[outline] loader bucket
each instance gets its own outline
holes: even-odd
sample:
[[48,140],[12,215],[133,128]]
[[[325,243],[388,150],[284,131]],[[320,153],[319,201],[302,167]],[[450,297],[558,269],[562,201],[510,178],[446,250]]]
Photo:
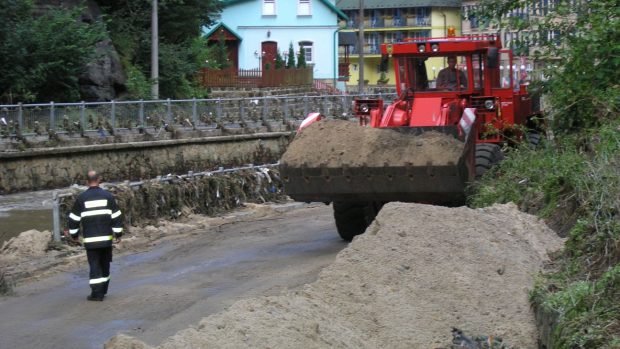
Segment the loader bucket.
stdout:
[[432,127],[374,128],[361,126],[349,121],[326,119],[311,125],[296,136],[280,161],[280,172],[283,179],[285,192],[296,201],[313,202],[352,201],[356,202],[371,201],[387,202],[391,201],[416,202],[452,206],[465,204],[465,187],[474,177],[474,154],[475,146],[473,137],[459,134],[457,126]]

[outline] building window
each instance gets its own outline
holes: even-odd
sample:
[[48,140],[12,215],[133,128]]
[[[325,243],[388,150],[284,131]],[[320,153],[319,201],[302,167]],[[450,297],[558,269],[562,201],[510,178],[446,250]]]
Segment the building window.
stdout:
[[300,16],[309,16],[312,14],[311,11],[311,5],[310,0],[298,0],[297,13]]
[[263,0],[262,11],[262,15],[267,16],[275,16],[276,14],[276,5],[275,0]]
[[309,41],[300,41],[299,44],[300,48],[303,48],[305,53],[305,59],[306,63],[313,63],[313,42]]

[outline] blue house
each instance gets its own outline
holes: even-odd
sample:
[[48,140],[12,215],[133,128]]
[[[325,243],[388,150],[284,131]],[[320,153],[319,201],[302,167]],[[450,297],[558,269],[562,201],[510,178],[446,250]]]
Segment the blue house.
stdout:
[[335,0],[223,0],[224,6],[219,20],[213,27],[205,29],[205,35],[212,36],[217,32],[223,32],[228,39],[229,57],[234,65],[240,69],[249,69],[268,66],[273,67],[278,50],[286,61],[291,42],[297,55],[301,47],[304,47],[306,64],[313,67],[314,79],[333,79],[337,69],[337,32],[339,21],[348,19],[346,15],[335,6]]

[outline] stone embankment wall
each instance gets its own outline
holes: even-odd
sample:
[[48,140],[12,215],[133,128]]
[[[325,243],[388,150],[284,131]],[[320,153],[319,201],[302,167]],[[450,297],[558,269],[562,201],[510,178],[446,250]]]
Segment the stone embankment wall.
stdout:
[[263,133],[241,134],[195,138],[174,139],[140,142],[118,143],[31,149],[19,152],[0,153],[0,194],[23,191],[65,187],[75,183],[84,184],[85,173],[90,169],[96,169],[101,173],[105,181],[115,181],[147,179],[170,173],[181,174],[191,171],[197,172],[225,167],[232,167],[251,163],[256,164],[277,162],[286,148],[293,133],[288,131]]

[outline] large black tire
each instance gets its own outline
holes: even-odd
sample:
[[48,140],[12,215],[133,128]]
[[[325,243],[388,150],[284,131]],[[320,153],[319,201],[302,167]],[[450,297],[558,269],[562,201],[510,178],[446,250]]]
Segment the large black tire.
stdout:
[[476,164],[476,179],[481,178],[490,168],[504,159],[504,155],[501,149],[498,145],[494,144],[486,143],[476,144],[476,152],[475,156]]
[[382,205],[374,202],[343,202],[337,201],[332,203],[334,214],[334,216],[338,233],[343,240],[350,241],[357,235],[362,234],[374,219],[379,211]]

